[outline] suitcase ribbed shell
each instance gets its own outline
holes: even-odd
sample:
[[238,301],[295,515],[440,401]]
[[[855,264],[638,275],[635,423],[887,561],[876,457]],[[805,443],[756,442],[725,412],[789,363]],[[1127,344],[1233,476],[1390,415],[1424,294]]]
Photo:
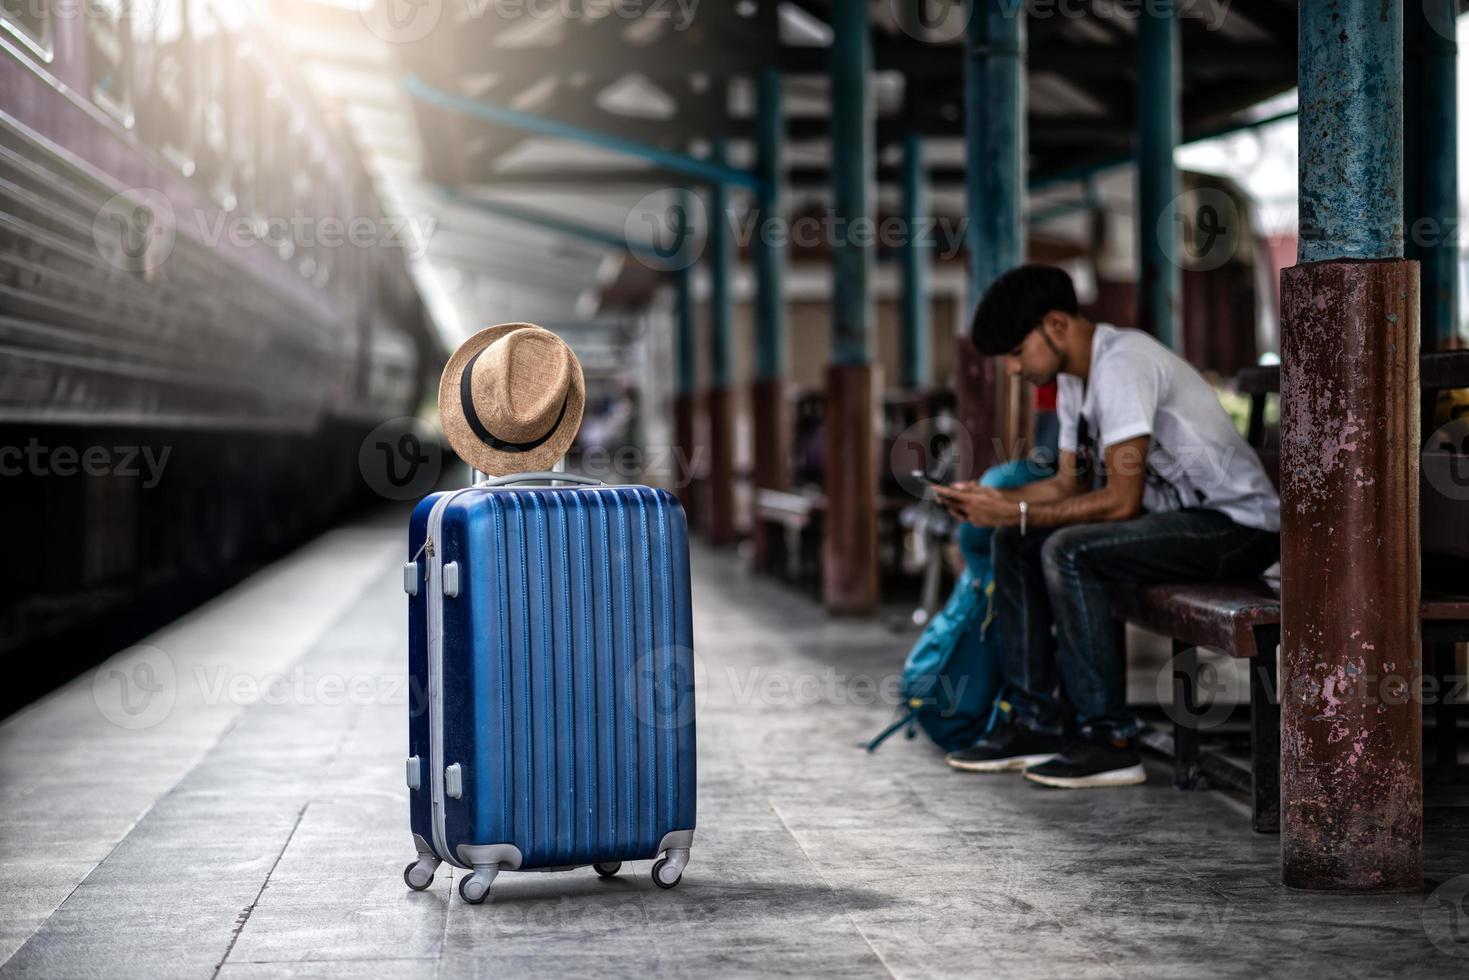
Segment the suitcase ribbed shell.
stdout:
[[[460,765],[463,796],[444,799],[443,858],[454,861],[459,844],[515,844],[524,869],[655,857],[664,834],[695,827],[695,752],[692,639],[686,521],[673,496],[645,487],[613,488],[522,488],[462,493],[445,507],[438,542],[443,562],[459,564],[459,595],[442,599],[442,759],[433,759],[429,704],[411,714],[410,753],[427,760],[422,788],[413,792],[414,832],[433,842],[430,766]],[[426,588],[410,602],[411,670],[415,690],[430,691],[425,606],[433,597]],[[427,528],[432,496],[415,511],[409,553],[417,552]]]

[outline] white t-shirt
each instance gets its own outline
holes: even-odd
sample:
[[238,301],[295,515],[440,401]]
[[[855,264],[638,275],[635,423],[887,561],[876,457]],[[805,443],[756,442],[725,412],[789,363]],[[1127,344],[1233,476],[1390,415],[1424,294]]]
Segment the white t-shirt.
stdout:
[[1149,335],[1137,330],[1095,325],[1089,381],[1064,373],[1058,375],[1057,406],[1060,449],[1077,449],[1078,417],[1084,417],[1096,448],[1098,467],[1108,446],[1146,434],[1151,434],[1143,506],[1149,513],[1195,507],[1219,510],[1243,526],[1278,532],[1280,524],[1278,495],[1257,457],[1224,410],[1212,388],[1194,368]]

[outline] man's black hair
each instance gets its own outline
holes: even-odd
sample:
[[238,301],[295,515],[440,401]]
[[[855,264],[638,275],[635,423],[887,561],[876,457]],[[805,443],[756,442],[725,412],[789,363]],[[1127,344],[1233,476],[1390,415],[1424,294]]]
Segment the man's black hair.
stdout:
[[981,353],[992,356],[1011,353],[1031,330],[1038,326],[1047,313],[1055,310],[1076,316],[1079,308],[1070,275],[1060,268],[1036,264],[1027,264],[1010,269],[993,282],[985,292],[973,318],[970,333],[972,342]]

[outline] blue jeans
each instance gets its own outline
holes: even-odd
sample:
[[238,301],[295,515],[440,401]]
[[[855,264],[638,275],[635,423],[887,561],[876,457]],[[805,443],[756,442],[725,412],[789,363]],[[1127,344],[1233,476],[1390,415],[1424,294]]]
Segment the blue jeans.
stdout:
[[1256,577],[1279,558],[1279,534],[1241,526],[1220,512],[1203,508],[1144,514],[1134,520],[1033,529],[1023,536],[1015,526],[996,530],[991,547],[995,577],[995,612],[1000,630],[1002,672],[1015,719],[1031,730],[1051,734],[1062,732],[1061,691],[1074,709],[1082,736],[1097,739],[1131,738],[1140,726],[1127,709],[1124,652],[1118,648],[1107,588],[1110,582],[1151,583],[1225,580]]

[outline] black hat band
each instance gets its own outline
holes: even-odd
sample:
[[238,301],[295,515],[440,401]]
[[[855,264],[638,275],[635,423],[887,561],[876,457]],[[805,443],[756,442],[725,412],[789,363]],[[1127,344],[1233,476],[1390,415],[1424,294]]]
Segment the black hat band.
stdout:
[[500,439],[491,433],[479,417],[474,407],[472,395],[472,368],[486,348],[477,352],[466,364],[461,375],[460,393],[462,410],[467,423],[478,438],[495,450],[516,453],[528,452],[540,447],[558,430],[565,416],[569,396],[563,399],[558,417],[545,434],[532,441],[516,443]]

